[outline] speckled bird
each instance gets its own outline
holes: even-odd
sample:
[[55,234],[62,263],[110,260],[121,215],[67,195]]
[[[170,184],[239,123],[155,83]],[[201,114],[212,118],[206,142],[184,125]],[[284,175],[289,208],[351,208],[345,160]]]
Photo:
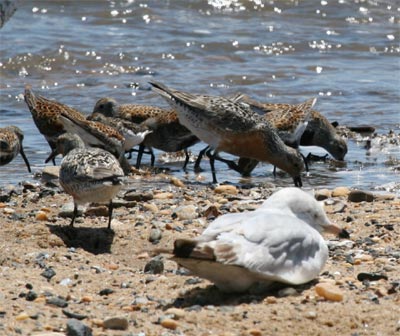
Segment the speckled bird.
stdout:
[[61,163],[59,179],[64,191],[71,195],[74,200],[74,207],[73,216],[70,225],[73,226],[77,213],[78,205],[90,203],[108,203],[108,228],[111,229],[111,223],[113,206],[112,201],[121,189],[125,180],[124,173],[117,159],[109,152],[99,148],[85,148],[85,145],[81,138],[76,134],[65,133],[58,138],[56,145],[56,149],[58,153],[64,155]]
[[[85,120],[85,116],[80,112],[66,105],[53,100],[50,100],[41,96],[34,94],[30,85],[25,86],[25,93],[24,95],[25,101],[28,106],[36,126],[41,134],[43,134],[49,145],[52,151],[55,149],[58,136],[66,132],[60,119],[61,113],[67,115],[76,120]],[[55,166],[55,162],[53,158],[53,163]],[[46,162],[50,161],[46,158]]]
[[172,89],[158,82],[150,82],[154,91],[160,94],[178,113],[179,121],[201,140],[210,145],[214,151],[213,155],[209,150],[210,163],[213,175],[213,183],[217,182],[214,165],[215,157],[219,151],[227,152],[233,155],[246,157],[273,164],[290,174],[293,178],[296,186],[302,186],[300,174],[304,169],[304,162],[298,151],[286,145],[279,136],[276,130],[266,120],[244,104],[222,97],[196,95]]
[[108,117],[115,117],[136,123],[140,123],[147,126],[152,132],[147,134],[139,150],[136,167],[139,168],[143,152],[145,147],[149,148],[152,156],[151,163],[153,167],[155,158],[151,148],[154,148],[166,152],[176,152],[184,149],[186,157],[184,165],[184,169],[189,161],[189,155],[186,149],[197,143],[200,140],[193,134],[187,128],[180,124],[176,111],[169,109],[164,109],[156,106],[129,104],[118,104],[113,98],[102,98],[96,102],[93,112],[102,114]]
[[23,143],[24,135],[21,129],[16,126],[8,126],[0,129],[0,166],[5,165],[9,163],[20,153],[26,165],[29,172],[31,172],[30,164],[24,152],[23,147]]

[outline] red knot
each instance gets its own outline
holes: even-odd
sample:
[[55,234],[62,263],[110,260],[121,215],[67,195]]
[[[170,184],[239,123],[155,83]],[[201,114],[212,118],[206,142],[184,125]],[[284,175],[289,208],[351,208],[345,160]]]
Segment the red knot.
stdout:
[[197,143],[199,139],[180,123],[176,112],[171,109],[164,109],[156,106],[131,104],[118,104],[113,98],[101,98],[95,105],[93,112],[101,113],[108,117],[115,117],[136,123],[140,123],[150,128],[153,131],[147,135],[141,145],[137,159],[136,168],[140,167],[141,160],[145,147],[149,149],[152,156],[151,161],[151,166],[154,166],[155,158],[151,148],[155,148],[165,152],[175,152],[185,150],[185,162],[183,168],[185,169],[189,160],[189,156],[187,149]]
[[30,164],[24,152],[23,147],[23,143],[24,135],[21,129],[16,126],[8,126],[4,128],[0,128],[0,166],[8,164],[10,162],[20,153],[26,165],[29,172],[31,172]]
[[74,200],[74,207],[73,216],[70,225],[73,226],[77,213],[78,205],[90,203],[108,203],[108,228],[111,228],[112,211],[113,209],[112,199],[116,196],[121,189],[125,179],[124,172],[116,158],[109,152],[99,148],[85,148],[85,144],[77,134],[66,133],[58,137],[56,144],[56,149],[58,153],[63,155],[60,170],[59,180],[64,191],[71,195]]
[[214,166],[215,157],[219,151],[226,152],[236,156],[250,158],[273,164],[290,174],[293,178],[296,186],[302,186],[300,174],[304,169],[304,162],[298,151],[286,145],[279,136],[276,130],[266,120],[244,104],[236,102],[228,98],[202,95],[196,95],[172,89],[158,82],[150,82],[154,90],[169,102],[172,108],[177,111],[180,123],[187,127],[194,134],[214,150],[213,154],[208,150],[213,177],[213,183],[217,182]]

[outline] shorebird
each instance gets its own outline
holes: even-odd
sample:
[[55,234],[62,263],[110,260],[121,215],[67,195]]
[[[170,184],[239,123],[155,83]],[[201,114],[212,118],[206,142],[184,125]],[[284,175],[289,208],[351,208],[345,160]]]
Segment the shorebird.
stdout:
[[59,181],[64,190],[74,198],[74,207],[73,216],[70,225],[73,226],[77,213],[78,205],[89,203],[108,203],[108,228],[111,229],[111,223],[113,207],[112,200],[118,193],[122,187],[125,179],[123,171],[117,159],[109,152],[99,148],[85,148],[85,144],[77,134],[66,133],[58,137],[56,145],[56,151],[63,156],[60,169]]
[[[275,109],[265,115],[268,122],[274,127],[285,144],[293,148],[298,149],[304,132],[306,130],[311,114],[311,110],[316,102],[316,98],[312,98],[302,103],[296,105],[282,104],[280,106],[276,105]],[[232,169],[244,175],[249,175],[248,172],[253,170],[258,163],[258,160],[247,158],[240,158],[237,164],[233,161],[217,157],[217,159],[227,164]],[[248,97],[242,94],[238,94],[233,97],[228,99],[245,104],[258,112],[254,107],[246,102]],[[200,152],[195,164],[195,169],[199,167],[201,159],[204,154],[204,150]],[[302,156],[307,170],[308,171],[307,161],[305,157]],[[274,176],[275,174],[275,166],[274,168]]]
[[221,151],[241,157],[246,157],[273,164],[290,174],[293,178],[296,186],[302,186],[300,174],[304,169],[304,162],[298,151],[284,144],[277,132],[267,121],[245,105],[223,97],[196,95],[172,89],[158,82],[150,82],[154,90],[162,96],[177,111],[180,123],[187,127],[194,134],[214,150],[213,154],[208,150],[213,177],[213,183],[217,183],[214,165],[215,156]]
[[135,123],[140,123],[150,128],[152,132],[147,134],[139,149],[136,166],[139,169],[143,152],[147,147],[150,151],[151,156],[151,166],[154,166],[155,158],[152,149],[153,148],[166,152],[176,152],[184,149],[186,155],[183,169],[185,169],[189,159],[189,155],[186,149],[197,143],[199,139],[180,123],[176,112],[171,109],[167,110],[159,107],[147,105],[125,104],[118,104],[113,98],[102,98],[96,102],[93,112],[102,114],[108,117],[115,117]]
[[348,232],[331,223],[320,204],[309,194],[298,188],[285,188],[273,194],[258,210],[222,215],[210,224],[202,234],[194,239],[179,239],[175,240],[173,249],[160,249],[155,252],[168,253],[173,255],[172,260],[196,275],[211,281],[221,290],[227,292],[242,292],[252,289],[269,289],[273,286],[280,283],[295,285],[304,284],[319,276],[328,258],[328,248],[324,239],[320,233],[324,231],[337,235],[343,238],[349,238]]
[[[85,116],[78,111],[64,104],[35,95],[30,85],[26,85],[24,97],[36,126],[41,134],[43,134],[49,145],[52,151],[56,148],[57,137],[66,132],[60,120],[61,113],[67,115],[76,120],[85,120]],[[55,166],[55,161],[53,157],[53,163]],[[50,161],[46,158],[46,162]]]
[[[307,125],[300,137],[299,145],[306,146],[316,146],[324,148],[329,153],[337,160],[342,161],[347,153],[347,146],[346,142],[336,131],[334,125],[329,122],[321,113],[309,107],[310,111]],[[239,94],[235,97],[240,101],[248,105],[257,112],[262,115],[276,127],[280,126],[275,122],[281,118],[281,122],[296,125],[296,120],[292,120],[284,116],[283,111],[292,109],[301,106],[297,105],[276,103],[261,103],[243,94]],[[246,158],[240,158],[236,167],[238,171],[245,175],[249,175],[256,166],[258,162],[255,160],[250,160]]]
[[111,153],[118,159],[125,174],[127,175],[131,172],[131,167],[124,155],[124,148],[125,138],[114,128],[100,122],[88,120],[75,119],[68,115],[62,112],[59,118],[60,122],[65,130],[70,133],[79,135],[84,144],[88,147],[94,147],[103,149]]
[[16,126],[8,126],[4,128],[0,128],[0,166],[8,164],[10,162],[20,153],[27,167],[29,174],[31,171],[30,164],[24,152],[23,147],[23,143],[24,135],[21,129]]
[[107,117],[100,113],[93,113],[87,117],[87,120],[99,122],[107,125],[115,129],[125,138],[124,147],[124,151],[126,152],[130,151],[133,147],[142,143],[146,136],[148,134],[152,132],[147,126],[140,124],[136,124],[132,122],[118,118],[112,117]]

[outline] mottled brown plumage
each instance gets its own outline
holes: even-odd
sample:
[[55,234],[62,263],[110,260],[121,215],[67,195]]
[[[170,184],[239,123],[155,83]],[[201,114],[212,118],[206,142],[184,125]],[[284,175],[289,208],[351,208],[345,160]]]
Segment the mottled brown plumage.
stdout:
[[20,153],[26,165],[29,172],[31,172],[30,164],[25,155],[23,148],[23,140],[24,136],[21,129],[15,126],[9,126],[4,128],[0,128],[0,166],[5,165],[9,163]]

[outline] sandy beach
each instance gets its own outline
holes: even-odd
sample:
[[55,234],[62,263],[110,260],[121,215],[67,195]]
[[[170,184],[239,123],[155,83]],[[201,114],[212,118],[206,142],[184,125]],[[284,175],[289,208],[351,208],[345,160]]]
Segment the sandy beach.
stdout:
[[323,272],[318,279],[300,287],[286,287],[269,293],[223,294],[209,282],[192,276],[165,257],[151,257],[153,248],[171,247],[176,237],[195,237],[218,215],[255,209],[275,190],[273,186],[243,186],[223,185],[212,189],[208,184],[178,179],[167,174],[138,171],[130,177],[129,183],[117,199],[111,231],[107,230],[107,207],[93,206],[87,208],[83,217],[78,217],[74,228],[69,228],[72,198],[59,189],[56,177],[57,168],[49,167],[36,182],[25,182],[13,187],[4,187],[0,192],[0,266],[1,278],[0,299],[0,334],[8,335],[180,335],[394,335],[400,331],[400,242],[398,222],[400,211],[400,201],[394,194],[377,194],[340,187],[332,190],[315,190],[315,197],[320,200],[325,199],[327,213],[330,219],[350,231],[350,239],[339,240],[327,235],[330,257]]

